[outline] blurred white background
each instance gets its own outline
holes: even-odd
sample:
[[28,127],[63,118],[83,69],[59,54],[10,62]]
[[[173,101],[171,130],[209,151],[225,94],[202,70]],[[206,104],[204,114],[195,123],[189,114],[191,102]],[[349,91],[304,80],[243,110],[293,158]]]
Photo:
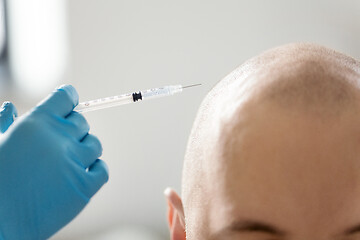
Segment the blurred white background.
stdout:
[[[194,0],[171,1],[165,0],[78,0],[74,1],[44,0],[55,4],[31,4],[23,11],[14,6],[9,11],[9,56],[13,78],[17,78],[17,84],[2,83],[1,100],[13,100],[21,114],[28,110],[56,86],[65,83],[73,84],[78,90],[81,101],[166,85],[203,83],[202,87],[187,90],[183,93],[172,97],[85,114],[91,126],[91,131],[102,140],[104,150],[103,159],[109,164],[110,180],[77,218],[54,236],[53,240],[78,239],[111,239],[168,239],[166,217],[166,204],[162,191],[169,185],[180,191],[182,161],[189,132],[198,107],[202,99],[215,83],[247,59],[269,48],[287,43],[304,41],[324,44],[360,59],[360,0],[323,0],[279,1],[231,0],[216,1]],[[41,26],[24,30],[24,24],[36,24],[37,21]],[[16,2],[37,2],[42,0],[13,1]],[[39,15],[43,17],[36,21],[30,20]]]

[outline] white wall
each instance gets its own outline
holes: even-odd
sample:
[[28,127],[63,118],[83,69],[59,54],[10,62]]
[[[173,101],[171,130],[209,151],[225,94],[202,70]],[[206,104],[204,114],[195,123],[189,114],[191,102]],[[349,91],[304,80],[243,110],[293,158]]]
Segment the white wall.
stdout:
[[[85,100],[170,84],[183,84],[204,83],[201,88],[191,89],[174,97],[85,114],[94,133],[101,138],[104,149],[103,159],[108,163],[110,170],[110,181],[94,198],[86,209],[71,223],[57,234],[54,239],[79,239],[88,234],[102,231],[125,224],[139,224],[150,228],[166,236],[167,231],[166,218],[166,204],[162,193],[165,186],[172,186],[180,191],[182,161],[189,132],[197,109],[206,92],[220,79],[245,60],[269,48],[286,43],[302,41],[316,42],[337,49],[360,59],[360,2],[356,0],[351,1],[325,0],[278,1],[202,0],[184,0],[180,1],[158,0],[77,0],[68,2],[70,49],[71,61],[64,82],[73,84],[78,90],[81,100]],[[23,105],[19,107],[28,108],[31,104]]]

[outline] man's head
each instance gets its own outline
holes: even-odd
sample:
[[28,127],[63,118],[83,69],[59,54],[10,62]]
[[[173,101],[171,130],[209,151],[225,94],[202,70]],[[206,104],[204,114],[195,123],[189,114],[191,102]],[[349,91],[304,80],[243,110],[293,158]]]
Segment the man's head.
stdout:
[[199,111],[190,136],[184,164],[182,188],[182,200],[173,190],[168,190],[166,194],[169,202],[169,221],[173,240],[185,239],[185,228],[187,240],[207,239],[226,240],[238,239],[247,240],[276,239],[360,239],[360,63],[352,58],[326,48],[309,44],[293,44],[270,50],[246,62],[226,77],[213,88],[204,100]]

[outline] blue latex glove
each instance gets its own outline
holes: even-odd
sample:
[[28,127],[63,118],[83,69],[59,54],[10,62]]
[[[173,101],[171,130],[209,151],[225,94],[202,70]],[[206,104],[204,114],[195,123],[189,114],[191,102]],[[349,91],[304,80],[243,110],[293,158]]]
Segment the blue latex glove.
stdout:
[[68,223],[83,209],[90,199],[108,179],[107,167],[104,162],[98,159],[102,153],[102,148],[100,142],[95,136],[88,134],[89,126],[84,117],[80,114],[72,111],[78,102],[78,96],[75,89],[71,86],[67,85],[56,90],[46,99],[36,107],[13,123],[13,116],[17,114],[15,107],[10,103],[4,104],[0,111],[0,172],[0,239],[46,239]]

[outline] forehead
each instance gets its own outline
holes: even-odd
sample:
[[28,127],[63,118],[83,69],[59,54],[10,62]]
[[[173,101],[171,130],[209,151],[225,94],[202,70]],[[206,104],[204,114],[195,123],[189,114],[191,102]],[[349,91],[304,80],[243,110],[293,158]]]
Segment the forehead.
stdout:
[[302,226],[306,229],[320,229],[320,225],[329,226],[326,222],[330,220],[333,225],[344,225],[348,221],[359,221],[359,219],[350,219],[360,216],[360,171],[359,146],[360,128],[357,123],[360,118],[354,114],[346,114],[342,116],[325,119],[320,119],[303,114],[291,114],[275,107],[265,104],[261,107],[248,106],[236,123],[226,124],[220,142],[216,161],[219,165],[215,174],[216,184],[212,185],[213,197],[211,205],[210,216],[212,227],[217,228],[240,216],[259,219],[292,229],[296,226]]

